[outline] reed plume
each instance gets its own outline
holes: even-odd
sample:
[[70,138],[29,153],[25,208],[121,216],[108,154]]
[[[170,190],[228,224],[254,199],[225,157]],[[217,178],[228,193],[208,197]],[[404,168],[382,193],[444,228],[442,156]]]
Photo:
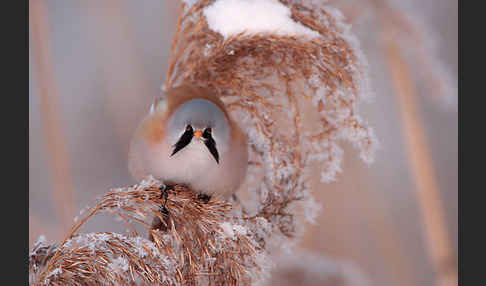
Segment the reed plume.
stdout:
[[[208,87],[217,92],[232,114],[249,136],[250,162],[244,191],[249,197],[243,201],[220,201],[216,198],[206,203],[199,200],[193,191],[180,184],[168,192],[168,201],[164,209],[163,183],[150,177],[136,185],[110,190],[91,211],[74,226],[64,241],[56,245],[36,245],[30,256],[31,285],[141,285],[256,285],[264,282],[269,275],[272,265],[270,255],[293,245],[303,232],[303,219],[297,215],[299,209],[304,209],[307,221],[312,221],[318,208],[311,195],[309,183],[312,162],[318,162],[323,182],[333,181],[340,170],[342,151],[339,140],[349,140],[359,150],[363,161],[371,162],[377,145],[372,129],[358,116],[358,102],[369,94],[366,61],[359,49],[358,41],[350,32],[339,11],[313,1],[299,1],[283,0],[278,2],[289,10],[289,16],[293,22],[313,31],[316,37],[270,33],[240,33],[226,37],[215,31],[208,24],[205,10],[217,1],[204,0],[200,1],[184,1],[172,47],[172,52],[165,89],[185,83]],[[80,228],[96,214],[114,213],[132,229],[131,234],[125,235],[109,232],[79,234]],[[134,225],[142,226],[149,235],[141,237]],[[318,125],[310,119],[311,112],[317,119]]]

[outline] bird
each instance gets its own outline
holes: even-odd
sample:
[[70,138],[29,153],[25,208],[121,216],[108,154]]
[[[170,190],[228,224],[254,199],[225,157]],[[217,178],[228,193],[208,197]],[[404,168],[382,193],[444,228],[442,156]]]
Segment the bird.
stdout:
[[135,131],[130,143],[128,164],[130,172],[135,179],[140,180],[150,175],[160,180],[166,185],[184,185],[209,200],[214,194],[226,199],[233,195],[244,180],[248,165],[248,140],[246,135],[238,124],[230,115],[216,92],[208,88],[189,84],[182,84],[167,91],[164,98],[158,97],[151,106],[150,110]]

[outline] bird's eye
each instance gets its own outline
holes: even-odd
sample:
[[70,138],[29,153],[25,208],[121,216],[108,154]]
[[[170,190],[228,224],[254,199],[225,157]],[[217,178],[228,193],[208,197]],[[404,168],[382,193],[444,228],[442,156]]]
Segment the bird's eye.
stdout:
[[191,125],[187,125],[186,127],[186,131],[193,131],[193,129]]
[[212,133],[212,128],[206,128],[203,133],[202,137],[208,139],[206,138],[210,138]]

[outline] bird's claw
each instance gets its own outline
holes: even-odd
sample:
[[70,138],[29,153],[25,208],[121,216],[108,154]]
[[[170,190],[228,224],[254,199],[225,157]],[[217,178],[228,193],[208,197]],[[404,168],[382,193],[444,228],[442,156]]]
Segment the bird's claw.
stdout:
[[164,202],[162,206],[161,205],[160,210],[163,214],[168,215],[169,212],[168,211],[166,207],[167,202],[168,198],[168,191],[169,189],[173,189],[173,186],[168,186],[164,184],[161,184],[159,188],[161,192],[161,194],[160,199],[164,198]]

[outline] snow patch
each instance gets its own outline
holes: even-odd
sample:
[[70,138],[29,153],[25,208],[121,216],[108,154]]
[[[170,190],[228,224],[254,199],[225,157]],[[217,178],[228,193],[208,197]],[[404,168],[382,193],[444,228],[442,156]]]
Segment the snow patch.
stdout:
[[229,36],[244,32],[248,34],[269,33],[280,35],[303,35],[311,37],[320,37],[319,33],[308,28],[292,20],[290,8],[284,5],[277,0],[216,0],[213,4],[206,7],[203,12],[208,22],[209,28],[221,34],[226,38]]
[[235,239],[235,236],[232,224],[228,222],[224,222],[220,224],[221,227],[225,236],[233,240]]

